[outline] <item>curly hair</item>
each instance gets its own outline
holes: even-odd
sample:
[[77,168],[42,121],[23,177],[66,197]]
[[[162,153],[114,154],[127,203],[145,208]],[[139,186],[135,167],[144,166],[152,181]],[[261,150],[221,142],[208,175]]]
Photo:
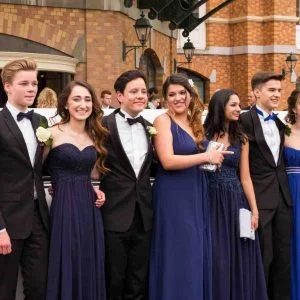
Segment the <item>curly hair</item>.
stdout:
[[236,145],[241,143],[246,144],[247,138],[242,129],[239,121],[231,121],[228,128],[226,128],[225,119],[225,107],[229,100],[232,95],[237,95],[237,93],[230,89],[221,89],[214,93],[209,103],[208,112],[204,123],[205,135],[208,140],[214,139],[216,135],[223,137],[228,130],[229,139],[230,145]]
[[287,122],[293,125],[294,124],[296,123],[296,116],[293,110],[294,110],[298,99],[300,100],[300,91],[298,90],[293,90],[290,96],[289,96],[287,101],[288,105],[288,112],[286,117],[285,118],[286,122]]
[[40,93],[37,100],[37,108],[53,108],[57,107],[57,96],[55,91],[50,88],[46,87],[40,92]]
[[188,120],[191,127],[193,133],[195,137],[196,143],[200,149],[204,149],[202,144],[204,136],[204,130],[202,124],[202,113],[204,109],[203,103],[201,102],[197,93],[193,87],[190,84],[187,77],[183,74],[173,74],[166,79],[163,85],[162,92],[166,101],[167,99],[168,87],[172,84],[176,85],[180,85],[186,89],[192,98],[188,107]]
[[96,167],[100,174],[103,174],[109,170],[105,166],[105,160],[107,156],[107,149],[103,146],[105,138],[108,136],[108,131],[102,124],[103,111],[97,99],[96,93],[91,85],[84,81],[72,81],[63,89],[62,93],[58,96],[57,111],[53,118],[59,115],[62,119],[58,125],[68,123],[70,120],[70,116],[69,112],[66,108],[67,101],[72,91],[75,86],[81,86],[87,89],[91,95],[92,99],[92,111],[91,115],[87,118],[86,122],[85,129],[87,133],[92,140],[97,151],[98,155],[96,163]]

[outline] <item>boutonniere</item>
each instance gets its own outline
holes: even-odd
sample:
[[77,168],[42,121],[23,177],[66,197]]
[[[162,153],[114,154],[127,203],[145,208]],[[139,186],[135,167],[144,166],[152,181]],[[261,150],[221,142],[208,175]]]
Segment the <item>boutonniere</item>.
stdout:
[[290,136],[291,132],[291,125],[289,124],[285,124],[285,128],[284,131],[285,135]]
[[151,137],[155,136],[158,132],[154,126],[147,126],[147,130],[150,137]]
[[51,131],[49,130],[46,122],[41,121],[38,128],[37,128],[36,132],[36,136],[38,140],[41,144],[46,145],[51,148],[53,139],[52,136]]

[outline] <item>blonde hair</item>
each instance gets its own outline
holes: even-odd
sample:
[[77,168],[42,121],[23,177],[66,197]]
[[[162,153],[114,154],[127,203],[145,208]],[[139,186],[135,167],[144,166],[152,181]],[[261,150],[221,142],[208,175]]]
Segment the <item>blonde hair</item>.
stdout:
[[37,108],[53,108],[57,107],[57,96],[55,91],[50,88],[46,87],[40,92],[40,93],[37,100]]
[[24,58],[20,59],[14,60],[6,64],[3,68],[1,73],[1,77],[3,85],[6,83],[12,83],[15,76],[17,72],[22,71],[37,71],[37,65],[35,61],[31,58]]

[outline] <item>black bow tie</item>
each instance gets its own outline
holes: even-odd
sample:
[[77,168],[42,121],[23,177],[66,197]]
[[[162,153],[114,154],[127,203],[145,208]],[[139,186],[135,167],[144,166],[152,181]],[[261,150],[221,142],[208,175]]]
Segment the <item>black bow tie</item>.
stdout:
[[136,123],[142,123],[140,124],[144,125],[144,121],[142,117],[143,116],[140,116],[136,118],[126,118],[125,116],[120,110],[119,113],[124,119],[125,117],[128,123],[130,126]]
[[30,119],[28,120],[32,120],[33,115],[34,111],[32,110],[31,110],[26,113],[22,112],[18,113],[17,117],[17,121],[20,121],[24,119],[25,118]]

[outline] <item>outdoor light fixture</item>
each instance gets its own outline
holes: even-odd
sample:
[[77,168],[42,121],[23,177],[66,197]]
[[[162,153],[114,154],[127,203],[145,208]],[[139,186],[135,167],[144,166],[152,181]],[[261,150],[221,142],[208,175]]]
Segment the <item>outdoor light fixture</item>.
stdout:
[[184,45],[183,48],[183,49],[186,60],[186,62],[177,62],[176,58],[175,60],[174,58],[174,72],[176,72],[178,66],[182,64],[190,64],[194,55],[195,48],[193,44],[190,40],[189,37],[187,41]]
[[287,71],[286,70],[284,67],[282,70],[282,74],[284,80],[287,72],[289,73],[292,74],[294,70],[297,63],[297,59],[296,55],[295,55],[291,52],[287,57],[286,59]]
[[143,12],[141,14],[141,18],[137,19],[135,24],[133,25],[135,29],[137,37],[141,45],[134,46],[128,45],[123,41],[122,46],[122,58],[125,62],[127,54],[131,51],[134,50],[136,57],[136,49],[139,48],[145,49],[144,48],[149,38],[152,26],[151,25],[149,21],[145,16]]

